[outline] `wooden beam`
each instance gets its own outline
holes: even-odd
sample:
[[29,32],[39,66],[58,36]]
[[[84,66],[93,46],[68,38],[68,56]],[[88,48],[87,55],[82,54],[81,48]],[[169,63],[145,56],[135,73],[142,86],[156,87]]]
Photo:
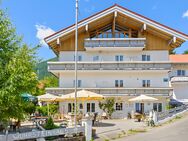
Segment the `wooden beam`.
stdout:
[[60,38],[57,38],[57,45],[60,45]]
[[88,32],[88,23],[85,27],[86,32]]
[[144,23],[141,29],[141,32],[146,31],[147,25]]
[[129,33],[128,31],[129,37],[130,39],[132,36],[132,30],[133,29],[129,28]]
[[115,37],[115,29],[116,23],[117,11],[116,12],[115,10],[114,15],[112,26],[112,36]]
[[176,43],[176,37],[174,35],[171,40],[168,42],[168,46],[172,44],[172,43]]

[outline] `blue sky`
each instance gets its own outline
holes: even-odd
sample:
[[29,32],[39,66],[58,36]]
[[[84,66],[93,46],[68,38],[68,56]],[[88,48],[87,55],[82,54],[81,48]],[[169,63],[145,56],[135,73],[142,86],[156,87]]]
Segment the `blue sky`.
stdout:
[[[8,13],[14,25],[17,29],[18,34],[23,36],[26,43],[33,46],[42,43],[43,45],[38,51],[39,57],[45,60],[54,57],[55,55],[52,50],[50,50],[48,46],[46,46],[42,40],[43,37],[54,32],[66,27],[74,23],[75,21],[74,16],[75,18],[75,0],[3,0],[1,6],[1,7],[8,9]],[[87,17],[95,13],[111,6],[116,3],[131,10],[161,23],[188,34],[188,0],[79,0],[79,20]],[[181,53],[188,48],[188,41],[181,46],[181,47],[177,49],[177,53]]]

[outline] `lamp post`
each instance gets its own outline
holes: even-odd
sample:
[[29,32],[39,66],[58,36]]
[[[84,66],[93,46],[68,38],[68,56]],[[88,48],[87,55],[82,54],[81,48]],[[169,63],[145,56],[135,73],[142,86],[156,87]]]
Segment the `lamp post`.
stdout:
[[78,43],[78,0],[76,0],[76,6],[75,21],[75,58],[74,56],[75,60],[75,96],[74,107],[75,105],[74,112],[74,125],[76,130],[77,126],[77,57]]

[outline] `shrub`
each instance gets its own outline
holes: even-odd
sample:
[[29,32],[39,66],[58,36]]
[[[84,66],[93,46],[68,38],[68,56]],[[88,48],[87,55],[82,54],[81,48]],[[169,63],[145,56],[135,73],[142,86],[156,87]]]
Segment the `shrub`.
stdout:
[[58,128],[58,126],[54,124],[54,122],[52,118],[50,116],[47,120],[46,125],[45,123],[44,128],[47,130],[49,130],[53,129]]

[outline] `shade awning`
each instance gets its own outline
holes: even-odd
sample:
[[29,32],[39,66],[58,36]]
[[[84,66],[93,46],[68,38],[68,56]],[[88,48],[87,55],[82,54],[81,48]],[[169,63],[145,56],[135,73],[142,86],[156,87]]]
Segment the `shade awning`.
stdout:
[[144,95],[141,95],[139,96],[128,100],[131,102],[149,102],[156,101],[159,99],[148,96]]

